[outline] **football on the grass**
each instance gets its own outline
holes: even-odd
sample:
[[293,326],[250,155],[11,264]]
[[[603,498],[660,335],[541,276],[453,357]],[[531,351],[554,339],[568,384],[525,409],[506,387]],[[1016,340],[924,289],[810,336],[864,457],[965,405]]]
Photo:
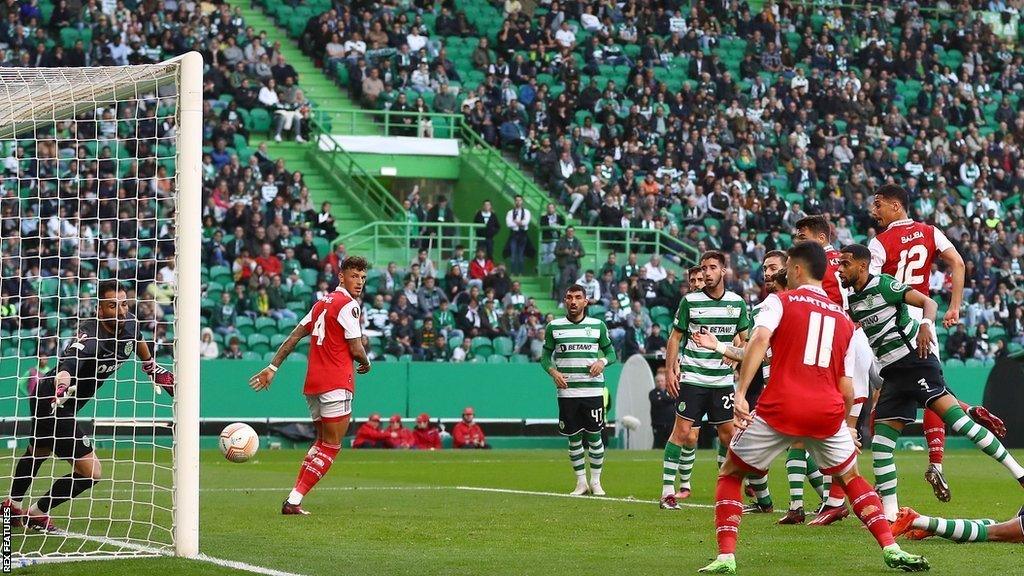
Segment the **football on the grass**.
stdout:
[[238,463],[245,462],[255,455],[259,446],[259,439],[257,434],[251,426],[243,423],[234,423],[227,426],[220,435],[219,440],[220,450],[227,460]]

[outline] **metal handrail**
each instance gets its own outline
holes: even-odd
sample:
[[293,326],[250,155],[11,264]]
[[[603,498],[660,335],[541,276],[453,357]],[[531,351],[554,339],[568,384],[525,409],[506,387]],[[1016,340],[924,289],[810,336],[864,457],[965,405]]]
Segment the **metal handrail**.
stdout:
[[[698,250],[665,232],[657,229],[604,227],[598,226],[573,226],[583,246],[585,254],[580,268],[598,270],[605,261],[606,253],[610,251],[627,254],[634,252],[643,255],[657,254],[665,257],[665,265],[671,267],[673,263],[683,270],[696,261],[699,256]],[[542,245],[544,232],[554,231],[561,235],[568,226],[562,227],[541,226],[537,230],[538,246]],[[543,264],[538,258],[538,271]],[[619,261],[620,266],[625,262]]]
[[[450,252],[457,245],[461,244],[467,249],[466,258],[470,259],[480,237],[477,231],[486,227],[482,224],[474,223],[449,222],[375,221],[341,235],[335,239],[334,244],[344,244],[347,252],[357,252],[362,255],[368,255],[377,268],[383,268],[386,264],[380,261],[384,250],[388,250],[390,256],[394,256],[395,251],[404,251],[400,265],[404,268],[417,254],[420,249],[426,249],[430,258],[438,265],[442,262],[446,262]],[[448,271],[439,267],[438,274],[442,276]],[[467,275],[468,270],[462,272]]]
[[[388,109],[382,110],[369,110],[352,108],[328,109],[321,108],[316,110],[316,118],[322,131],[328,134],[375,134],[383,136],[415,136],[418,120],[425,118],[430,119],[436,138],[459,138],[454,133],[462,127],[462,115],[434,112],[419,112],[415,111],[403,112]],[[415,122],[410,125],[400,121],[408,117]]]
[[321,147],[326,142],[328,150],[321,150],[320,157],[326,159],[332,169],[331,174],[339,179],[357,195],[361,192],[364,197],[375,205],[385,216],[386,220],[397,220],[405,216],[404,208],[400,202],[356,161],[354,157],[333,139],[315,117],[312,123],[314,130],[314,146]]

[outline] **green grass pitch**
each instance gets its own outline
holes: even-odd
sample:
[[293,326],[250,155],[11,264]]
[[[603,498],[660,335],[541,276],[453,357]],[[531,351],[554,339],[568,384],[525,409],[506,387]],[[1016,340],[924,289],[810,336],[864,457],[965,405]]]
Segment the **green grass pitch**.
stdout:
[[[416,575],[451,574],[604,575],[691,574],[716,555],[713,519],[714,453],[699,452],[691,506],[679,512],[661,511],[653,502],[660,493],[661,453],[608,451],[603,480],[609,499],[557,497],[569,491],[574,483],[565,452],[552,450],[472,452],[342,452],[325,480],[305,499],[311,517],[280,517],[278,508],[293,482],[303,451],[262,451],[252,463],[230,464],[213,451],[202,454],[201,550],[210,556],[303,575],[349,574]],[[739,573],[751,575],[886,574],[879,549],[854,517],[827,528],[774,525],[780,514],[744,516],[738,552]],[[1024,502],[1024,492],[999,465],[973,450],[947,452],[945,468],[954,493],[951,503],[938,503],[922,478],[926,453],[898,451],[901,502],[930,515],[1008,520]],[[935,573],[963,576],[1024,574],[1024,547],[1006,544],[959,544],[933,539],[903,544],[906,549],[927,555]],[[203,562],[163,558],[36,565],[17,570],[24,575],[215,575],[244,573]],[[785,510],[789,498],[783,458],[771,470],[771,487],[778,511]],[[474,491],[466,487],[497,488],[531,493]],[[861,467],[870,481],[870,458],[861,456]],[[819,502],[808,485],[808,504]],[[15,548],[26,537],[16,533]],[[55,520],[66,527],[66,517]]]

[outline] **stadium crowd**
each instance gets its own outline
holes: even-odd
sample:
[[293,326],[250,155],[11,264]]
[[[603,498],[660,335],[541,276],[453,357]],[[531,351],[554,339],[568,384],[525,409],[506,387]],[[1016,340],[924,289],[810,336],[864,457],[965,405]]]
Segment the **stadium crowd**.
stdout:
[[[368,107],[458,113],[490,143],[513,151],[551,196],[552,207],[521,228],[540,239],[540,258],[557,269],[557,289],[575,281],[587,285],[595,314],[606,315],[624,352],[657,350],[687,279],[652,254],[617,254],[603,269],[583,270],[567,223],[664,230],[675,248],[721,249],[731,258],[730,287],[754,302],[760,297],[759,261],[764,251],[788,246],[792,222],[807,214],[829,214],[836,227],[836,244],[863,241],[875,233],[868,203],[872,188],[891,180],[906,185],[913,199],[912,217],[938,224],[956,245],[967,265],[965,324],[946,339],[948,358],[986,360],[1024,344],[1024,269],[1020,198],[1024,177],[1019,143],[1024,136],[1024,55],[1015,46],[1017,15],[1014,2],[966,2],[953,7],[924,2],[834,8],[767,2],[759,12],[740,2],[650,3],[539,2],[537,6],[475,0],[405,9],[387,2],[369,6],[340,3],[308,19],[302,44]],[[262,357],[317,296],[331,289],[344,246],[329,247],[338,232],[328,205],[314,206],[300,172],[292,172],[251,137],[308,139],[310,106],[297,75],[265,31],[256,31],[226,5],[125,3],[105,12],[98,4],[10,2],[0,6],[0,64],[22,67],[156,62],[195,48],[207,61],[204,91],[204,357]],[[91,279],[116,275],[133,285],[141,321],[167,355],[173,290],[170,148],[175,119],[156,101],[141,99],[58,127],[33,146],[7,145],[2,209],[4,278],[0,306],[4,331],[30,331],[40,353],[55,350],[63,316],[88,312]],[[545,318],[515,284],[523,269],[522,245],[510,246],[506,261],[487,243],[481,265],[474,246],[451,251],[446,262],[392,263],[375,275],[364,305],[369,344],[377,357],[464,361],[496,354],[517,360],[538,358]],[[427,221],[438,207],[425,200],[408,209]],[[933,289],[948,293],[948,275],[933,270]]]
[[[676,243],[729,253],[734,282],[756,300],[760,254],[787,245],[793,222],[807,214],[827,214],[836,226],[836,244],[865,241],[876,233],[868,208],[872,189],[890,180],[907,186],[912,200],[911,217],[939,225],[956,245],[968,266],[964,330],[992,345],[949,346],[950,357],[982,360],[1024,343],[1022,249],[1020,196],[1024,182],[1019,141],[1024,137],[1024,103],[1017,94],[1024,83],[1024,56],[1018,48],[1019,8],[1015,2],[910,2],[831,7],[789,2],[767,2],[757,11],[744,2],[492,2],[474,0],[408,11],[390,3],[366,6],[343,3],[310,18],[302,36],[311,56],[326,54],[324,65],[367,107],[397,111],[458,113],[491,144],[514,151],[572,223],[664,230]],[[949,278],[937,269],[931,275],[935,290],[948,292]]]

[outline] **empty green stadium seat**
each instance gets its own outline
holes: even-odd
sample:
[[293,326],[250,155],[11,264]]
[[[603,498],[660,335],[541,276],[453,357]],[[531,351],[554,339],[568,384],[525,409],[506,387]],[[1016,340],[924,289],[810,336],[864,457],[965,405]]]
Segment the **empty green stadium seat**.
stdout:
[[495,338],[492,343],[494,352],[497,355],[508,356],[514,353],[514,342],[508,337],[501,336]]
[[485,359],[494,353],[494,350],[491,339],[486,337],[475,337],[472,341],[471,351],[478,357],[485,358]]
[[235,327],[243,337],[247,337],[257,331],[251,318],[244,316],[240,316],[236,318]]
[[487,362],[493,364],[505,364],[509,363],[508,359],[506,356],[498,354],[493,354],[487,358]]
[[269,337],[265,335],[257,333],[252,333],[247,338],[246,345],[249,350],[263,354],[269,351],[270,349]]
[[260,317],[255,320],[254,325],[256,331],[268,337],[278,333],[277,321],[275,319],[267,317]]

